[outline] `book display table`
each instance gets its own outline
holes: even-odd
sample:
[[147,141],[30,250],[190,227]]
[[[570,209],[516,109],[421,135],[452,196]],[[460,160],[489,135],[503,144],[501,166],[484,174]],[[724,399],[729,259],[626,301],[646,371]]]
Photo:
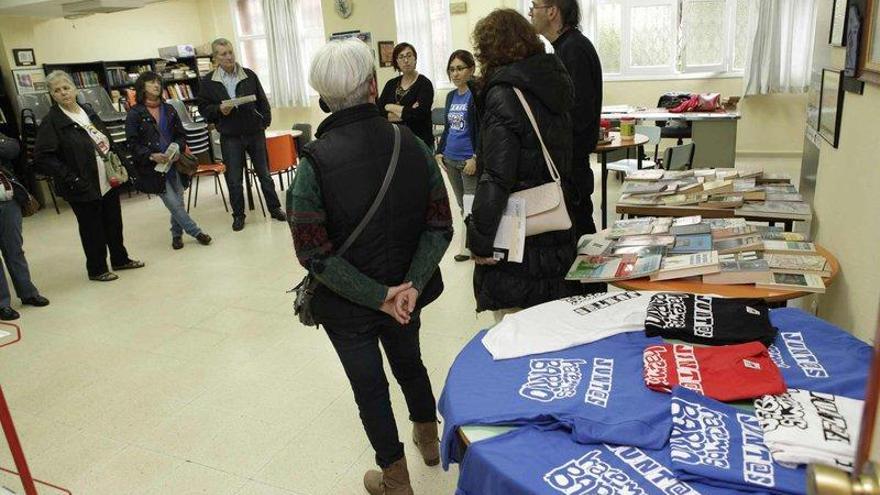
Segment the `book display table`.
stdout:
[[[594,152],[600,156],[602,180],[601,178],[602,188],[601,204],[602,218],[602,229],[606,228],[607,220],[607,179],[608,175],[607,164],[607,156],[608,152],[629,148],[637,148],[645,144],[649,141],[648,137],[640,134],[636,134],[634,140],[621,140],[619,133],[613,132],[608,134],[611,140],[608,144],[598,144]],[[637,168],[641,170],[642,162],[641,153],[637,153]]]
[[[751,284],[730,285],[704,284],[699,277],[693,277],[689,279],[679,279],[659,281],[651,281],[647,278],[635,279],[611,282],[612,285],[625,290],[679,292],[716,295],[728,298],[752,298],[763,299],[770,303],[780,303],[808,295],[810,293],[799,291],[783,291],[758,288]],[[840,264],[834,255],[822,246],[816,245],[817,254],[824,256],[827,260],[831,269],[831,276],[822,278],[826,287],[830,286],[840,271]]]

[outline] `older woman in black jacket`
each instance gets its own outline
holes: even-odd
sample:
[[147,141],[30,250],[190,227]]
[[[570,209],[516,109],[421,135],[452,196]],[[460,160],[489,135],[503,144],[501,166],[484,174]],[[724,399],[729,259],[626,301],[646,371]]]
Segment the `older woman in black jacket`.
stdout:
[[148,71],[141,74],[135,83],[136,99],[137,104],[129,111],[126,121],[126,133],[127,143],[132,154],[138,177],[138,186],[141,191],[159,195],[171,215],[172,248],[176,250],[184,247],[182,236],[184,231],[203,245],[211,244],[211,237],[202,231],[186,210],[183,199],[183,190],[190,185],[190,177],[179,173],[174,164],[186,150],[186,134],[181,120],[174,107],[162,100],[162,80],[158,73]]
[[557,57],[544,53],[544,47],[529,22],[513,9],[500,9],[493,12],[478,22],[473,35],[482,72],[480,109],[481,129],[477,163],[479,177],[472,213],[468,220],[468,245],[477,264],[474,276],[474,286],[478,311],[493,310],[497,320],[507,312],[578,293],[578,282],[565,282],[564,277],[576,255],[576,241],[573,230],[555,231],[527,237],[522,264],[493,260],[493,240],[510,193],[550,182],[551,178],[544,160],[540,143],[513,89],[520,88],[530,106],[549,151],[563,178],[570,173],[572,124],[568,113],[573,103],[573,86],[565,69]]
[[108,270],[106,256],[109,247],[112,269],[117,270],[141,268],[145,263],[130,258],[123,242],[123,225],[118,191],[109,184],[103,157],[113,151],[114,145],[111,135],[94,113],[81,107],[76,100],[77,89],[70,76],[62,71],[54,71],[47,76],[49,91],[55,103],[41,124],[37,134],[35,149],[35,164],[39,170],[53,177],[57,193],[69,202],[79,224],[79,233],[87,260],[88,278],[95,281],[114,281],[119,277]]

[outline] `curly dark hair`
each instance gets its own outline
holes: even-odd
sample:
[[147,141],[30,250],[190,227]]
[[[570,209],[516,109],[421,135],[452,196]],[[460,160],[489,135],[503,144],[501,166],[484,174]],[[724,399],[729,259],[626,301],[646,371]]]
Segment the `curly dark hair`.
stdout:
[[515,10],[511,9],[496,9],[484,18],[478,21],[472,34],[475,56],[481,67],[481,75],[480,84],[484,85],[491,77],[496,70],[505,65],[536,55],[545,53],[544,47],[531,23]]
[[[139,75],[134,85],[136,97],[136,102],[139,104],[143,104],[146,98],[146,93],[145,86],[147,82],[158,81],[160,85],[160,91],[164,86],[163,81],[160,75],[152,71],[145,71]],[[161,91],[160,93],[160,99],[161,97]]]
[[417,52],[413,45],[409,43],[405,42],[401,42],[396,45],[393,49],[392,56],[392,65],[395,70],[399,72],[401,71],[397,59],[401,52],[406,49],[410,49],[413,53],[416,62],[418,58]]

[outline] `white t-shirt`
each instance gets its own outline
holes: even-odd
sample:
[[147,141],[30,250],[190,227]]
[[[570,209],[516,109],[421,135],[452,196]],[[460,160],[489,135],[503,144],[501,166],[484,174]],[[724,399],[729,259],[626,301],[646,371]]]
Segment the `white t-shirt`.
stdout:
[[[78,112],[74,113],[67,110],[59,106],[64,113],[72,120],[88,132],[93,141],[97,144],[105,155],[110,152],[110,146],[109,139],[93,125],[85,111],[81,107],[77,106]],[[107,176],[105,163],[99,152],[95,152],[100,189],[101,196],[105,195],[111,188]]]
[[851,471],[860,427],[864,401],[818,392],[790,388],[786,394],[773,396],[767,395],[755,401],[756,414],[764,431],[764,440],[775,461],[802,464],[817,462],[827,464]]
[[505,315],[504,319],[487,332],[482,341],[495,360],[512,358],[564,349],[596,341],[621,333],[643,330],[648,306],[654,292],[626,292],[599,293],[561,299],[534,306],[516,313]]

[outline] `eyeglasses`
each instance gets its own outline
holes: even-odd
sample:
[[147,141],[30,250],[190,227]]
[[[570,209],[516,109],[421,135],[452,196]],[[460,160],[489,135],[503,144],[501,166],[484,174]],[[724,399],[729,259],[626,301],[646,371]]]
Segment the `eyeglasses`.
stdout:
[[415,55],[410,53],[408,54],[402,54],[397,57],[398,62],[399,61],[403,61],[415,59]]
[[471,69],[471,67],[465,66],[452,66],[448,68],[448,72],[450,73],[463,72],[467,70]]
[[537,9],[545,9],[553,7],[552,5],[537,5],[534,3],[532,3],[529,8],[529,12],[531,12]]

